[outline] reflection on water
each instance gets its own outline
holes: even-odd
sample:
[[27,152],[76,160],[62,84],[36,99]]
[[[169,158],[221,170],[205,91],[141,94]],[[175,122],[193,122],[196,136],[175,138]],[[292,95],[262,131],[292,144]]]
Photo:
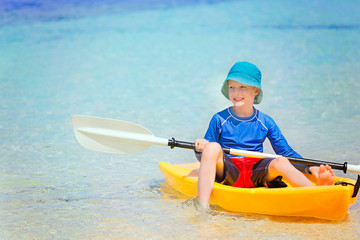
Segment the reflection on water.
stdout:
[[[254,239],[261,238],[266,235],[268,239],[331,239],[339,237],[347,239],[355,239],[358,235],[354,217],[351,211],[342,221],[333,221],[322,219],[302,217],[289,217],[273,216],[253,214],[238,214],[230,213],[224,210],[214,206],[206,213],[201,213],[188,207],[183,208],[181,203],[188,198],[175,190],[165,182],[159,186],[163,195],[166,199],[173,198],[178,198],[177,206],[189,220],[192,223],[198,226],[199,237],[205,239],[209,237],[221,239],[221,237],[226,237],[235,238],[240,237]],[[345,226],[346,230],[341,229]]]

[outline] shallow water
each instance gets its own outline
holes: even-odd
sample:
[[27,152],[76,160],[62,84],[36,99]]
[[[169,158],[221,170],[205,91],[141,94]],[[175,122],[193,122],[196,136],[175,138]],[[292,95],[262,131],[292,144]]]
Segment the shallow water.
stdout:
[[[274,118],[293,148],[305,157],[360,164],[360,132],[358,125],[360,118],[360,84],[357,72],[360,66],[360,21],[358,17],[360,6],[356,1],[210,1],[163,2],[67,1],[55,1],[48,3],[37,1],[3,1],[0,7],[0,239],[6,239],[209,239],[265,238],[270,239],[359,239],[360,207],[358,202],[352,205],[345,220],[335,222],[316,219],[233,214],[216,210],[202,217],[180,204],[187,199],[163,183],[164,179],[157,166],[158,162],[182,163],[195,161],[192,151],[154,146],[144,152],[128,155],[105,154],[89,151],[78,144],[72,131],[71,117],[78,114],[106,117],[131,121],[148,127],[156,136],[190,141],[203,136],[212,114],[230,105],[220,93],[220,86],[228,70],[235,61],[244,60],[254,62],[263,71],[264,100],[258,108]],[[356,174],[347,174],[354,179]],[[266,151],[272,152],[267,144]]]

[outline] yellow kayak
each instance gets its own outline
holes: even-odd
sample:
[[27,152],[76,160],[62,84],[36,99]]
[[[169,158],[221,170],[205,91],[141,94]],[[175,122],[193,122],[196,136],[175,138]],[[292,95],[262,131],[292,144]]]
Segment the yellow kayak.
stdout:
[[[341,220],[346,216],[349,206],[355,202],[357,197],[352,197],[354,190],[354,186],[349,184],[314,187],[292,187],[287,183],[288,187],[284,188],[238,188],[215,183],[212,193],[210,202],[230,212],[247,213],[252,213],[285,216],[295,216],[312,217],[333,220]],[[178,191],[190,197],[197,197],[197,184],[199,163],[176,165],[160,162],[159,166],[166,179],[169,184]],[[336,177],[334,182],[345,182],[355,184],[355,181],[347,178]]]

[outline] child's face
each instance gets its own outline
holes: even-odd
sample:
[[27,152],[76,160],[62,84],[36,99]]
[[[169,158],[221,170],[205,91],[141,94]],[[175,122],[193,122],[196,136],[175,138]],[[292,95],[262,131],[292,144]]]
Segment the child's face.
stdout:
[[238,106],[238,107],[246,105],[247,106],[253,106],[253,103],[256,96],[260,93],[260,89],[256,87],[245,85],[233,80],[228,80],[229,94],[229,98],[234,105],[234,106]]

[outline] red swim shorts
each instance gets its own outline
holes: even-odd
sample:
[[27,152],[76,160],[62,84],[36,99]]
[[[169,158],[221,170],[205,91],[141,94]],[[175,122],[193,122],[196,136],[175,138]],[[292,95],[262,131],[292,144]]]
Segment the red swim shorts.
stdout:
[[224,172],[222,180],[216,177],[216,182],[236,187],[245,188],[250,188],[266,186],[266,178],[268,171],[268,167],[273,158],[269,158],[263,159],[247,157],[234,157],[230,158],[224,153]]

